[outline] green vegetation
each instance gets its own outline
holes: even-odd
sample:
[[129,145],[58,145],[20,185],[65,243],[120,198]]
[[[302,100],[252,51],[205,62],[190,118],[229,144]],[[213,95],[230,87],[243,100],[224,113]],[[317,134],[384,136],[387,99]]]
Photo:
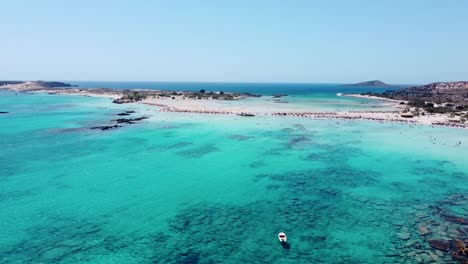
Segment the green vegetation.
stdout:
[[134,102],[140,101],[146,98],[147,96],[144,94],[140,94],[139,92],[135,91],[131,92],[128,92],[124,93],[123,97],[120,99],[125,100],[126,100]]
[[[419,107],[424,108],[426,107],[426,103],[424,101],[420,100],[413,100],[415,101],[411,101],[407,104],[414,107]],[[432,106],[433,108],[433,103]]]
[[436,114],[440,114],[453,113],[455,112],[454,107],[455,109],[454,105],[448,104],[444,106],[438,106],[436,107],[434,103],[430,102],[425,102],[421,100],[416,100],[408,102],[408,105],[418,108],[423,108],[426,112]]

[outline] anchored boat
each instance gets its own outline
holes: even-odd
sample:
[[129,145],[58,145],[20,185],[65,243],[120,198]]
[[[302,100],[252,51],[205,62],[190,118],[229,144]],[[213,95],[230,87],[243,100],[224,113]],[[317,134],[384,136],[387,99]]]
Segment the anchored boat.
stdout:
[[287,242],[287,237],[285,233],[281,232],[278,234],[278,238],[281,243],[283,243]]

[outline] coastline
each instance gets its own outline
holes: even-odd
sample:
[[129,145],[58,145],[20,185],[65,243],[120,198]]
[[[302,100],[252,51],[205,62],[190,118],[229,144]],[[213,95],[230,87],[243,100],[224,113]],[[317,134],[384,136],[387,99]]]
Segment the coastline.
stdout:
[[[297,117],[301,118],[320,119],[363,120],[382,122],[391,122],[404,123],[414,125],[440,126],[464,128],[468,128],[467,124],[451,122],[449,116],[441,114],[436,114],[420,116],[416,116],[412,118],[402,117],[399,110],[393,111],[336,111],[332,112],[314,111],[298,111],[293,107],[279,110],[266,105],[257,105],[254,107],[243,104],[227,104],[222,102],[240,102],[244,99],[249,98],[248,94],[237,94],[234,100],[214,99],[199,99],[187,98],[188,92],[178,92],[158,90],[151,90],[139,89],[131,92],[142,92],[151,95],[141,100],[134,102],[123,102],[126,103],[136,103],[156,107],[159,111],[166,112],[204,114],[259,116]],[[124,94],[124,90],[120,90],[105,88],[85,89],[75,88],[50,88],[19,85],[14,84],[1,87],[2,89],[16,92],[47,93],[53,95],[73,95],[93,97],[102,97],[114,100],[121,98]],[[400,105],[401,100],[396,100],[367,95],[353,94],[343,94],[340,96],[379,100],[393,103],[395,108],[401,110],[405,108]],[[158,96],[159,93],[167,93],[172,95],[170,96]]]
[[220,109],[215,107],[211,108],[207,107],[200,108],[196,107],[179,106],[170,105],[159,102],[152,102],[147,101],[138,103],[142,104],[159,107],[159,111],[166,112],[183,113],[202,114],[227,115],[235,115],[248,114],[258,116],[267,116],[290,117],[316,119],[328,119],[351,120],[361,120],[381,122],[386,122],[401,123],[413,125],[440,126],[464,128],[468,128],[468,126],[449,122],[446,116],[442,115],[423,116],[410,119],[401,117],[399,111],[353,111],[331,112],[256,112],[248,111],[248,109]]
[[342,93],[341,96],[345,97],[360,98],[377,100],[386,101],[396,103],[404,102],[406,103],[409,101],[402,100],[398,100],[387,98],[380,97],[376,96],[368,95],[357,94],[349,93]]

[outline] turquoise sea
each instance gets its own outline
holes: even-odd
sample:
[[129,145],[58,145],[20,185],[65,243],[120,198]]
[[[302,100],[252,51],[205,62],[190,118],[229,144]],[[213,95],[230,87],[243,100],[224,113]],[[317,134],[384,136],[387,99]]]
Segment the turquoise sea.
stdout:
[[[466,240],[468,215],[468,130],[461,129],[360,121],[316,120],[298,118],[258,116],[250,118],[235,116],[164,113],[143,105],[129,104],[115,105],[109,99],[41,94],[18,94],[0,90],[0,111],[9,112],[0,116],[0,263],[458,263],[449,253],[430,247],[429,240]],[[290,103],[306,104],[318,99],[326,101],[330,109],[357,109],[376,102],[336,98],[336,90],[298,92]],[[134,110],[130,117],[149,116],[147,120],[110,130],[93,130],[89,127],[113,124],[119,112]],[[288,245],[280,245],[276,235],[282,231],[288,235]]]

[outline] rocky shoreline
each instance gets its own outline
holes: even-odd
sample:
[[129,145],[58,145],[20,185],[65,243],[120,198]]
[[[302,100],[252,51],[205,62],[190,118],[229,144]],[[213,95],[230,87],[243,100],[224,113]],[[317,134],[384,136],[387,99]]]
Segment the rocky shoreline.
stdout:
[[400,102],[399,104],[405,106],[405,111],[408,116],[414,116],[438,114],[442,114],[449,117],[450,122],[455,122],[467,125],[468,123],[468,81],[460,81],[458,82],[438,82],[420,86],[416,86],[395,90],[389,90],[379,93],[374,93],[370,92],[366,93],[351,95],[355,97],[364,97]]

